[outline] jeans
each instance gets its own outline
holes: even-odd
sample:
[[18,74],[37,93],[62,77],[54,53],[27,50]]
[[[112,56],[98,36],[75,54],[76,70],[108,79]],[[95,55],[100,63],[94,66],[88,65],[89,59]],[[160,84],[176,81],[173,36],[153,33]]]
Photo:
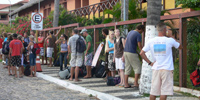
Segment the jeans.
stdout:
[[67,65],[67,58],[68,52],[64,52],[66,53],[60,53],[60,58],[59,56],[60,60],[60,71],[63,71],[63,60],[64,62],[64,66],[66,69]]
[[36,55],[31,53],[29,56],[30,67],[31,66],[35,66],[36,64]]

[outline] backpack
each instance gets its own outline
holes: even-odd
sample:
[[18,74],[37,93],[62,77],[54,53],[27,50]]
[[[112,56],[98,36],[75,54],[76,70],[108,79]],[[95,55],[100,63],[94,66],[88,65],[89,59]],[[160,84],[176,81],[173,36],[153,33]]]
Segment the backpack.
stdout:
[[198,87],[200,86],[200,71],[199,66],[195,71],[190,74],[190,79],[192,83],[193,86]]
[[67,70],[61,71],[59,73],[59,77],[62,79],[68,79],[70,75],[70,73],[69,69],[65,69]]
[[40,48],[38,44],[36,43],[34,43],[34,46],[32,50],[32,53],[36,55],[39,54],[41,49]]
[[81,37],[80,35],[76,42],[76,52],[81,53],[82,53],[86,50],[86,46],[85,42]]
[[24,75],[27,76],[31,75],[30,65],[27,64],[24,71]]
[[115,85],[120,83],[120,77],[107,77],[107,83],[106,81],[107,85],[108,86],[115,86]]
[[95,75],[97,78],[104,78],[106,75],[105,66],[103,65],[102,64],[103,61],[101,60],[96,68]]
[[5,42],[3,45],[2,53],[5,54],[9,54],[9,42]]

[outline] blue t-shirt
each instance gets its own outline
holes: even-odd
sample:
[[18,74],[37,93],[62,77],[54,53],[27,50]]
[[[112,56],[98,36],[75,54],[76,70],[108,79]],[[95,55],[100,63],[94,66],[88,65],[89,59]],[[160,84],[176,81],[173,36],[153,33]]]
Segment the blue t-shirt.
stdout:
[[5,37],[4,42],[8,41],[7,40],[7,37]]
[[136,53],[137,47],[137,43],[140,42],[141,42],[141,34],[138,32],[133,30],[128,33],[126,42],[124,52]]
[[[108,44],[109,48],[114,48],[114,43],[111,43],[108,39]],[[114,50],[110,51],[109,50],[109,54],[115,53],[114,52]]]
[[24,39],[24,40],[28,45],[30,41],[29,38],[29,37],[25,38]]

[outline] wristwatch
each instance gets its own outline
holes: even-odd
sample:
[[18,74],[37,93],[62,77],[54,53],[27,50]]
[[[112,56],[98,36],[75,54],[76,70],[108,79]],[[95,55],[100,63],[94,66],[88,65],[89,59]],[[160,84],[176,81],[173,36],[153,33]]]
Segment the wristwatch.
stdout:
[[151,65],[152,62],[151,62],[149,63],[147,64],[150,65]]

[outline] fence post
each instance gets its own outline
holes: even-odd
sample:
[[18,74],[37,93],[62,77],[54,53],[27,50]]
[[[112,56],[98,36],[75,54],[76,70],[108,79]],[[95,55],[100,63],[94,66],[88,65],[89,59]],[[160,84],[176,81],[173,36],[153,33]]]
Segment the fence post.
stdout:
[[184,20],[181,16],[180,14],[179,23],[179,38],[181,45],[182,43],[183,49],[179,50],[179,86],[182,87],[186,87],[187,85],[187,19],[184,18]]

